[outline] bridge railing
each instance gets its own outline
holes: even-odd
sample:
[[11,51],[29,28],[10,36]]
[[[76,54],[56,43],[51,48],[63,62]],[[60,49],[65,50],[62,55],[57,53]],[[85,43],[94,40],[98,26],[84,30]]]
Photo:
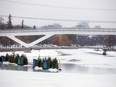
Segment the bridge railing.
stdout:
[[78,28],[80,29],[76,28],[64,28],[60,29],[12,29],[0,30],[0,33],[14,33],[27,32],[48,32],[61,31],[78,31],[91,32],[116,32],[116,28],[97,28],[99,29],[95,28]]

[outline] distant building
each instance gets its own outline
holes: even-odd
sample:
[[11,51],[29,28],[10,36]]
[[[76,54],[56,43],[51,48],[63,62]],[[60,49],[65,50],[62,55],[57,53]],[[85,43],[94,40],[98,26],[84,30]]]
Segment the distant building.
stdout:
[[58,24],[52,24],[54,25],[50,25],[42,26],[42,29],[58,29],[62,28],[62,25]]
[[95,28],[101,28],[101,26],[95,26]]
[[90,28],[89,23],[87,22],[80,22],[79,24],[74,27],[76,28]]

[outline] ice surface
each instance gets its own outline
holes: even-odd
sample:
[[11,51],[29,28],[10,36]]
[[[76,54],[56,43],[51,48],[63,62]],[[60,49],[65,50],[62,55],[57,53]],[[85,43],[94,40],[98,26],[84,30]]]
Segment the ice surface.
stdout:
[[19,71],[21,72],[17,71],[0,71],[0,87],[116,87],[116,74],[105,74],[101,75],[85,74],[80,74],[72,73],[74,74],[68,73],[49,73],[33,72],[25,72]]
[[[60,63],[65,63],[78,64],[91,67],[95,67],[110,68],[116,68],[116,52],[110,51],[109,53],[108,51],[106,56],[102,55],[103,51],[102,50],[96,51],[92,49],[51,49],[47,50],[32,50],[31,53],[26,53],[22,51],[15,52],[16,55],[17,53],[21,55],[24,54],[28,57],[28,60],[31,64],[33,61],[33,59],[37,59],[40,55],[41,58],[49,57],[50,56],[52,58],[56,58],[58,59]],[[6,55],[6,53],[11,54],[13,53],[11,52],[0,52],[0,55]],[[69,61],[71,60],[79,60],[77,61]]]
[[[38,86],[45,87],[116,87],[116,73],[112,74],[101,74],[83,73],[72,73],[62,72],[56,73],[38,72],[24,72],[20,71],[0,70],[0,87],[40,87]],[[44,58],[46,55],[46,57],[51,56],[52,58],[57,57],[60,63],[73,64],[77,64],[89,67],[94,67],[105,68],[116,69],[116,52],[111,51],[106,53],[108,54],[106,56],[102,55],[102,51],[96,51],[92,49],[55,49],[51,50],[42,50],[38,51],[33,49],[31,53],[17,52],[15,53],[24,54],[28,56],[29,62],[31,62],[32,64],[33,58],[38,58],[38,56],[40,56]],[[12,52],[1,52],[0,55],[6,55],[6,53],[12,54]],[[71,60],[80,60],[78,61],[69,61]],[[55,71],[51,69],[49,69],[52,71]],[[37,67],[36,69],[38,69]]]

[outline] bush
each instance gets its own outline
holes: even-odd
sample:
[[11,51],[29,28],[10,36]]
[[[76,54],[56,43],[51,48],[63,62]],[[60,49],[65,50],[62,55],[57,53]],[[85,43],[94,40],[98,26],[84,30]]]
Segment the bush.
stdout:
[[44,61],[46,61],[46,57],[45,59],[42,59],[42,67],[44,70]]
[[6,55],[6,61],[10,60],[9,59],[9,55],[7,53]]
[[50,68],[52,68],[52,62],[51,57],[48,57],[47,62],[47,66],[48,70]]
[[10,60],[7,60],[11,63],[15,63],[15,56],[14,55],[10,55],[8,59]]
[[18,58],[20,58],[19,54],[16,54],[15,57],[15,63],[18,64]]
[[55,57],[55,59],[53,59],[52,64],[52,68],[55,69],[55,68],[58,69],[58,61]]
[[[45,58],[41,60],[42,59],[38,58],[38,62],[41,61],[40,65],[41,63],[42,65],[41,66],[43,69],[48,69],[51,68],[56,69],[54,68],[58,69],[58,60],[56,58],[52,60],[51,57],[48,57],[48,59]],[[45,60],[47,63],[47,68],[46,67],[46,65],[44,65]]]
[[104,49],[103,51],[103,55],[107,55],[106,52],[108,50]]
[[6,61],[9,61],[10,63],[14,63],[18,64],[18,58],[21,58],[22,58],[23,64],[24,65],[28,65],[28,60],[26,56],[25,55],[21,55],[21,57],[19,55],[19,54],[14,55],[16,54],[14,54],[10,55],[6,54]]
[[38,61],[38,67],[42,67],[42,61],[39,56]]
[[23,65],[28,65],[28,60],[26,56],[25,55],[21,55],[21,58],[23,58]]

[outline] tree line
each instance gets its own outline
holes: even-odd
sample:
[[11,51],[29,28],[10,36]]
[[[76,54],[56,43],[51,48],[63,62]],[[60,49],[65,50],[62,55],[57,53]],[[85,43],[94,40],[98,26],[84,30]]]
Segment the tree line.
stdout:
[[5,23],[3,18],[1,16],[0,19],[0,29],[3,29],[1,30],[6,29],[13,29],[13,28],[17,29],[30,28],[36,29],[36,28],[35,24],[33,27],[28,26],[24,24],[24,19],[22,19],[20,26],[19,24],[17,25],[13,25],[12,20],[12,16],[13,15],[9,14],[8,19],[9,20]]

